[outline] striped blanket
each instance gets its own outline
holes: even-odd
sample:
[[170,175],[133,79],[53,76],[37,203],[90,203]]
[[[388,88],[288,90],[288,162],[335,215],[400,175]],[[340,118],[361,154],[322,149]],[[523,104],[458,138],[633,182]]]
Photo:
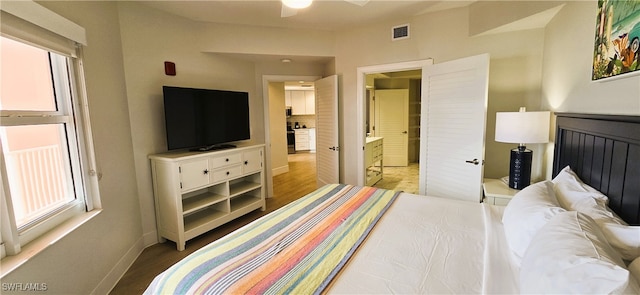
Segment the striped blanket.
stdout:
[[145,294],[288,294],[303,294],[320,293],[329,283],[367,235],[375,224],[397,196],[397,192],[368,187],[362,187],[340,184],[327,185],[304,197],[204,247],[185,258],[155,278]]

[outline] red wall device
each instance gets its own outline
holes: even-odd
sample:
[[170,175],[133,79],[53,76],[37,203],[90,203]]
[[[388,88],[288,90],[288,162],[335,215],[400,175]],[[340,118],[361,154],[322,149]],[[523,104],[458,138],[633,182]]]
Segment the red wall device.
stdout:
[[175,76],[176,74],[176,72],[175,63],[167,61],[165,61],[164,64],[165,70],[165,74],[171,76]]

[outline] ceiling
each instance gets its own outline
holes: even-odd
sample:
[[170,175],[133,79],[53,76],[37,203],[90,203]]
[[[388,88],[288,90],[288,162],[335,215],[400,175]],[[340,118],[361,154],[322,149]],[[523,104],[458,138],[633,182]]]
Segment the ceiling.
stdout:
[[[449,9],[467,6],[479,0],[371,0],[364,6],[356,5],[343,0],[314,0],[310,7],[298,10],[296,15],[283,18],[281,14],[282,5],[280,0],[263,0],[259,1],[239,0],[186,0],[162,1],[138,0],[141,4],[195,21],[299,29],[311,29],[333,31],[337,31],[360,26],[365,26],[380,22],[389,22],[398,21],[400,25],[406,23],[408,19],[418,15]],[[556,8],[525,18],[484,33],[486,34],[544,27],[560,8]],[[296,56],[285,56],[250,54],[218,53],[233,58],[257,62],[277,62],[283,59],[290,59],[297,63],[300,62],[324,64],[330,61],[332,57]]]
[[405,20],[413,16],[436,11],[465,6],[475,2],[475,0],[438,0],[406,1],[372,0],[362,7],[342,0],[315,0],[310,7],[298,10],[296,15],[284,18],[281,17],[281,2],[277,0],[268,0],[256,1],[238,0],[222,1],[218,0],[206,1],[140,1],[142,4],[196,21],[219,23],[252,25],[301,29],[317,29],[333,31],[359,26],[363,26],[383,21]]

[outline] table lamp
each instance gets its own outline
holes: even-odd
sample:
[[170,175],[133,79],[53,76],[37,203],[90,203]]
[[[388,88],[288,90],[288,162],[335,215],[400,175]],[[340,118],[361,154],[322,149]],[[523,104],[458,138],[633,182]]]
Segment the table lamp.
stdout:
[[519,112],[496,112],[496,121],[495,140],[499,142],[510,143],[519,143],[518,147],[511,150],[510,156],[509,187],[518,190],[522,189],[530,184],[531,176],[532,151],[525,146],[526,143],[547,143],[549,135],[550,112],[546,111],[534,112],[526,112],[525,107],[521,107]]

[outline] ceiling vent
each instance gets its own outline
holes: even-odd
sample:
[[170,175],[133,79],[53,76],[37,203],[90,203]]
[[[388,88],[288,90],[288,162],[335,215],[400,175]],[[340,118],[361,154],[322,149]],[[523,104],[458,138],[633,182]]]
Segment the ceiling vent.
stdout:
[[406,24],[402,25],[396,26],[392,28],[392,40],[394,41],[398,40],[407,39],[410,37],[409,28],[409,24]]

